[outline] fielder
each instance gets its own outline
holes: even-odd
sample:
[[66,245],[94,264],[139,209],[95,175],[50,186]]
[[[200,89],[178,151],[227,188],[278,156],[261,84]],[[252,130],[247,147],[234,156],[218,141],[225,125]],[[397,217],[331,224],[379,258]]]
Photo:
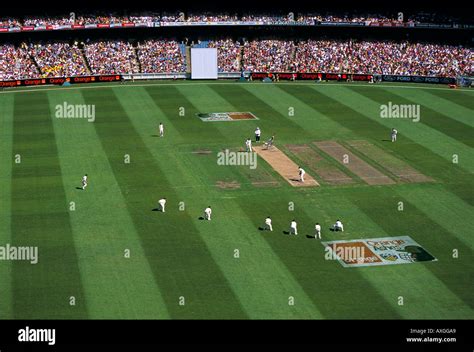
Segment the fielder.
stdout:
[[315,239],[321,239],[321,227],[319,223],[316,223],[315,228]]
[[246,151],[248,152],[252,152],[252,142],[250,138],[248,138],[245,143],[246,147]]
[[158,201],[159,205],[159,210],[163,212],[165,212],[165,210],[166,198],[163,198]]
[[272,221],[269,215],[265,220],[265,224],[264,229],[266,230],[273,231],[272,225]]
[[211,218],[212,210],[211,211],[211,206],[208,206],[204,211],[204,216],[205,220],[209,220],[210,222]]
[[300,168],[297,170],[299,170],[300,182],[303,182],[304,184],[304,179],[305,171],[302,167],[298,167]]
[[261,133],[261,131],[259,127],[257,127],[255,131],[255,141],[258,142],[260,141]]
[[344,232],[344,227],[341,221],[340,222],[339,218],[333,226],[334,231],[339,231]]
[[293,219],[290,224],[290,229],[289,233],[290,235],[292,234],[296,235],[298,234],[297,231],[297,224],[295,220],[296,219]]
[[160,137],[164,137],[164,127],[163,123],[160,122],[159,127],[159,133]]
[[392,142],[396,142],[397,138],[398,131],[394,128],[392,128],[391,133],[391,140]]
[[86,186],[87,188],[88,182],[88,176],[86,173],[82,178],[82,190],[85,190]]

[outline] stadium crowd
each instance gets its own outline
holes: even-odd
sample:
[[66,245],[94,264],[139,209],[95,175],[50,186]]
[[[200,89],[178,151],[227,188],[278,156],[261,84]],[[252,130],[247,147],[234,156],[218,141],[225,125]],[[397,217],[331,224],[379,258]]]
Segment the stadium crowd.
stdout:
[[237,21],[240,19],[239,18],[236,14],[232,15],[224,14],[216,14],[206,13],[204,14],[190,14],[186,17],[186,21],[189,22],[220,22]]
[[74,24],[71,18],[65,17],[27,17],[23,20],[23,24],[26,26],[32,26],[36,27],[50,25],[70,25]]
[[294,61],[288,68],[292,71],[307,72],[356,73],[365,74],[369,73],[376,74],[411,75],[442,76],[456,76],[462,74],[473,74],[472,64],[474,57],[473,51],[467,48],[453,46],[403,42],[399,43],[380,41],[361,41],[309,40],[298,43]]
[[218,58],[217,56],[218,66],[218,72],[236,72],[240,71],[241,67],[240,63],[241,59],[241,47],[240,42],[230,39],[222,39],[224,40],[209,41],[208,48],[217,48]]
[[289,22],[291,21],[288,15],[275,15],[267,14],[269,15],[264,15],[246,14],[248,15],[243,15],[240,19],[241,21],[252,22],[256,22],[271,23],[269,24],[276,22]]
[[311,24],[315,22],[333,22],[337,23],[344,22],[348,23],[349,22],[355,23],[356,22],[375,22],[379,23],[394,22],[403,22],[393,16],[386,16],[381,14],[375,15],[354,15],[320,14],[309,14],[298,16],[297,21],[300,22]]
[[56,42],[58,43],[36,44],[30,44],[28,48],[28,52],[31,57],[34,57],[34,59],[40,68],[42,77],[52,77],[73,76],[86,75],[90,74],[82,54],[76,43],[72,45],[65,43]]
[[[256,21],[270,24],[277,22],[290,22],[294,21],[311,25],[317,22],[373,22],[384,23],[388,22],[399,23],[404,22],[398,19],[398,14],[394,13],[390,14],[379,14],[335,13],[330,12],[318,13],[295,14],[293,18],[286,14],[245,14],[241,15],[222,13],[179,14],[150,12],[145,13],[125,15],[121,15],[113,13],[95,14],[79,14],[72,18],[65,15],[61,16],[39,16],[33,17],[29,16],[22,18],[0,18],[0,27],[8,28],[24,26],[67,25],[106,24],[132,22],[136,23],[151,22],[212,22],[235,21]],[[437,14],[420,11],[415,13],[407,13],[404,21],[412,23],[460,23],[467,21],[464,19],[445,14]],[[470,24],[472,21],[467,20]]]
[[75,21],[75,24],[79,25],[94,24],[107,24],[118,23],[129,22],[129,21],[128,17],[124,16],[119,16],[111,14],[99,16],[91,14],[90,15],[78,16]]
[[178,42],[171,40],[148,40],[138,44],[138,49],[137,51],[142,73],[155,73],[186,72],[186,63],[185,58],[179,47]]
[[30,57],[26,45],[22,45],[19,47],[9,44],[0,45],[0,81],[5,80],[26,79],[39,77],[40,74],[32,59]]
[[151,13],[147,14],[133,14],[128,17],[128,21],[130,22],[137,23],[158,22],[162,19],[161,18],[159,14],[154,13]]
[[243,48],[243,70],[248,71],[264,72],[271,71],[288,71],[290,65],[294,54],[295,46],[293,41],[273,40],[254,40],[249,42],[245,42]]
[[[295,42],[288,40],[256,40],[240,42],[232,39],[223,39],[206,42],[208,47],[218,49],[218,72],[238,72],[242,71],[263,72],[312,72],[370,74],[415,75],[451,77],[462,75],[473,75],[474,52],[471,48],[438,44],[382,41],[330,40],[310,40]],[[140,42],[135,46],[125,40],[103,41],[70,44],[61,42],[26,44],[15,46],[7,44],[0,46],[0,80],[40,77],[70,76],[94,74],[145,73],[167,73],[186,72],[185,46],[176,41],[160,39]]]
[[92,74],[102,74],[137,73],[140,71],[137,57],[134,49],[131,43],[123,41],[100,41],[98,42],[86,43],[84,52],[90,67]]
[[0,18],[0,28],[4,28],[17,27],[21,26],[22,24],[20,20],[15,18]]

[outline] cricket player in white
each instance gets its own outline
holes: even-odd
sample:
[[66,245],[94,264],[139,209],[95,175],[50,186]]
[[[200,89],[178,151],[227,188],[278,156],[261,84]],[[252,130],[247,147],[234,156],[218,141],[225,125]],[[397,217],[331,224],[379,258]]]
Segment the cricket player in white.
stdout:
[[272,225],[272,221],[269,215],[265,220],[265,229],[268,230],[273,231]]
[[397,138],[398,131],[394,128],[392,128],[391,133],[391,140],[392,142],[396,142]]
[[160,122],[159,127],[159,133],[160,137],[163,137],[164,135],[164,127],[163,123]]
[[299,167],[299,171],[300,181],[303,182],[304,182],[304,180],[305,170],[301,167]]
[[290,235],[292,234],[297,235],[297,224],[295,220],[296,219],[293,219],[290,224]]
[[246,145],[246,151],[248,152],[252,152],[252,143],[250,138],[248,138],[245,143]]
[[259,127],[257,127],[255,131],[255,141],[258,142],[260,141],[261,131]]
[[159,205],[159,210],[162,210],[160,211],[165,212],[165,210],[166,198],[163,198],[158,201]]
[[315,228],[315,239],[321,239],[321,227],[319,223],[316,223]]
[[337,231],[342,231],[343,233],[344,229],[342,222],[338,219],[334,225],[333,226],[334,230]]
[[88,177],[86,173],[82,178],[82,189],[85,190],[85,188],[86,188],[88,184],[87,181],[88,183]]
[[205,219],[207,220],[211,220],[211,217],[212,211],[210,206],[209,206],[205,209],[204,214],[205,212]]

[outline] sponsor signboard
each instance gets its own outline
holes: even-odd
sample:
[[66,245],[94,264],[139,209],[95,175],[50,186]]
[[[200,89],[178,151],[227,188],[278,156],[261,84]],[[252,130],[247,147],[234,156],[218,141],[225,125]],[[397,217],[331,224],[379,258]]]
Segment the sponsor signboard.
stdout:
[[334,22],[320,21],[322,22],[318,22],[317,25],[326,26],[366,26],[366,23],[364,22]]
[[409,236],[399,236],[395,237],[389,237],[365,239],[347,240],[325,241],[321,242],[325,248],[326,254],[326,259],[335,259],[344,267],[358,267],[403,264],[438,261],[437,259]]
[[439,77],[417,76],[413,76],[393,75],[382,75],[382,80],[392,82],[405,82],[426,83],[430,83],[451,84],[455,84],[455,78],[449,77]]
[[326,80],[344,80],[351,79],[355,81],[369,81],[373,75],[365,74],[356,74],[340,73],[342,74],[334,73],[317,73],[319,72],[312,73],[300,72],[296,73],[280,72],[251,72],[252,79],[263,79],[267,77],[271,78],[276,76],[278,73],[278,78],[281,80],[289,80],[293,79],[294,74],[296,80],[319,80],[317,79]]
[[255,115],[250,112],[216,112],[214,113],[200,113],[196,114],[201,120],[206,122],[223,121],[235,121],[250,120],[259,119]]
[[88,76],[66,77],[52,77],[46,78],[28,79],[18,80],[0,81],[0,88],[7,87],[27,86],[44,85],[61,85],[66,82],[73,83],[86,83],[107,82],[120,81],[122,76],[120,75],[102,75],[98,76]]

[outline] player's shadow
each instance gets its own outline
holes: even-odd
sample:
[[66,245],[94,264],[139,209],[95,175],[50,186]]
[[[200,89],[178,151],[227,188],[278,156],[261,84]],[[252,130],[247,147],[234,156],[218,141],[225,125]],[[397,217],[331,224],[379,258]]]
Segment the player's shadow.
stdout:
[[283,231],[283,234],[288,235],[291,233],[288,231]]
[[158,137],[160,136],[156,134],[152,134],[154,135],[151,135],[151,137]]
[[291,181],[298,182],[300,181],[300,179],[294,178],[290,178],[289,180]]
[[200,220],[204,220],[206,219],[202,216],[201,216],[197,219]]
[[160,212],[160,209],[158,208],[154,208],[150,211]]
[[389,139],[383,139],[380,141],[385,142],[391,142],[391,140]]
[[77,190],[83,190],[83,188],[81,187],[76,187]]
[[260,226],[261,227],[258,227],[259,232],[260,231],[264,231],[265,229],[264,228]]
[[313,239],[316,237],[310,235],[306,235],[306,238]]

